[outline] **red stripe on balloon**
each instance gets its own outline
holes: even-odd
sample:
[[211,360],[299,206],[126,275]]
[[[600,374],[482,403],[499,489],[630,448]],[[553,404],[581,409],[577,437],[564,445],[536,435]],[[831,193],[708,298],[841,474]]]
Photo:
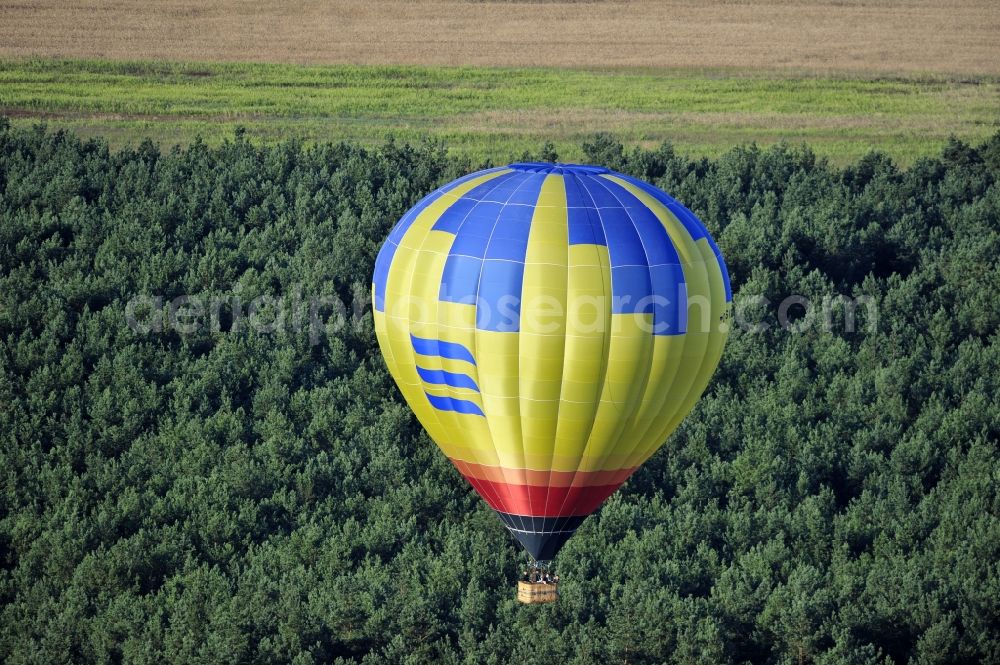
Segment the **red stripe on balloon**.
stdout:
[[505,513],[536,517],[552,517],[585,516],[597,509],[602,502],[619,488],[622,483],[584,487],[579,486],[561,487],[550,487],[504,483],[470,477],[465,477],[473,487],[493,509]]

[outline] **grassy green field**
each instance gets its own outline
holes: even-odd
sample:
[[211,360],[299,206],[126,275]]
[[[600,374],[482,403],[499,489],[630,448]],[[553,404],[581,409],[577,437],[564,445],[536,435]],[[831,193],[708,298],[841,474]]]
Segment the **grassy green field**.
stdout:
[[405,141],[430,136],[444,140],[451,150],[479,159],[503,160],[552,140],[563,160],[579,159],[581,141],[598,131],[611,132],[628,145],[652,146],[668,140],[682,153],[714,156],[739,143],[808,142],[815,151],[837,163],[849,162],[874,148],[888,153],[905,165],[920,156],[936,153],[950,134],[972,142],[983,139],[1000,129],[1000,80],[992,77],[858,77],[718,70],[653,70],[505,69],[462,67],[169,63],[79,60],[0,59],[0,112],[23,124],[43,120],[53,127],[67,127],[85,136],[104,136],[115,146],[134,144],[147,137],[164,145],[188,142],[199,135],[209,142],[222,141],[239,125],[264,142],[295,136],[307,142],[350,140],[376,144],[391,135]]

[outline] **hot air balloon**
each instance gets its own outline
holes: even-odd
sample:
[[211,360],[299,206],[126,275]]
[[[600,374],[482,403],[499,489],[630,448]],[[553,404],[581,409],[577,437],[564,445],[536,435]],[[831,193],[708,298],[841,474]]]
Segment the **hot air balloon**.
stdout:
[[582,522],[664,443],[702,394],[719,361],[728,332],[731,293],[727,269],[717,245],[694,214],[664,192],[640,180],[596,166],[542,163],[517,163],[469,174],[430,193],[400,219],[378,253],[373,280],[374,323],[381,352],[402,394],[430,436],[536,562],[549,563]]

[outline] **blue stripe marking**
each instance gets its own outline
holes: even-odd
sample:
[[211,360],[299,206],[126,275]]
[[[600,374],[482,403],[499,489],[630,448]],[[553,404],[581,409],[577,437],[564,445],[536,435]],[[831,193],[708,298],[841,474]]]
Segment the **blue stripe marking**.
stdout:
[[372,281],[374,286],[374,304],[376,311],[385,311],[385,294],[389,270],[396,251],[404,236],[420,213],[445,193],[468,181],[499,170],[505,167],[497,167],[470,174],[449,183],[432,192],[422,199],[402,217],[392,229],[386,241],[381,248],[377,257]]
[[480,392],[479,388],[473,379],[466,374],[450,372],[443,370],[436,370],[424,368],[417,366],[417,371],[422,380],[427,383],[445,385],[458,388],[467,388],[475,391]]
[[436,396],[425,392],[430,404],[436,409],[444,411],[452,411],[463,414],[484,416],[483,412],[478,405],[471,401],[444,396]]
[[417,337],[411,333],[411,341],[414,351],[419,355],[432,356],[436,356],[448,359],[465,361],[475,365],[476,362],[471,352],[463,344],[442,341],[434,339]]

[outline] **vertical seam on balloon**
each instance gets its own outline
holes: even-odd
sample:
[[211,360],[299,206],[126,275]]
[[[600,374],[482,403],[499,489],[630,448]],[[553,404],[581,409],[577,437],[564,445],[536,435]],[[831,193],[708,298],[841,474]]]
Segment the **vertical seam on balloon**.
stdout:
[[[489,487],[492,494],[497,503],[505,511],[509,510],[508,502],[500,493],[498,489],[490,485]],[[464,225],[471,214],[471,208],[457,228],[454,234],[454,238],[457,239]],[[507,179],[503,179],[494,184],[489,190],[483,193],[483,198],[479,202],[484,200]],[[490,435],[490,443],[494,448],[495,453],[495,446],[489,426],[488,421],[488,415],[485,408],[485,402],[483,402],[483,407],[484,417],[487,421],[486,430]],[[473,357],[477,359],[476,350],[476,342],[475,323],[474,321],[472,338],[473,348]],[[474,366],[475,378],[477,385],[481,385],[478,362]],[[497,457],[497,466],[502,469],[499,458]],[[438,298],[440,298],[440,285],[438,285]],[[482,266],[485,264],[481,264],[480,269],[480,280],[482,273]],[[437,321],[440,325],[440,314]],[[478,299],[478,284],[477,286],[477,301]],[[485,258],[485,248],[484,250],[484,260]],[[472,305],[476,306],[475,301]],[[484,483],[483,488],[487,487]]]
[[[692,395],[700,395],[707,386],[708,380],[699,389],[697,381],[693,381],[687,388],[683,396],[679,401],[679,407],[668,422],[661,428],[657,432],[656,439],[659,440],[661,445],[665,442],[665,438],[673,432],[687,416],[694,404],[685,412],[681,407],[690,400]],[[692,243],[698,251],[698,255],[701,260],[702,269],[705,271],[705,276],[709,289],[709,296],[711,299],[711,280],[708,279],[708,264],[705,260],[696,240],[692,238]],[[707,355],[703,355],[699,363],[695,377],[699,376],[706,365],[711,362]],[[667,214],[672,215],[680,221],[677,214],[671,210],[660,202],[656,201],[662,205]],[[652,428],[652,423],[645,433],[644,438]],[[711,340],[707,340],[705,344],[707,350]],[[686,332],[685,337],[685,347],[687,344],[688,336]],[[657,451],[653,450],[647,458]],[[687,231],[682,222],[680,222],[685,231]],[[708,237],[707,230],[706,231],[706,237]],[[718,359],[714,360],[717,364]],[[698,397],[695,397],[695,403]]]
[[[596,422],[596,417],[601,405],[604,385],[607,380],[608,355],[610,347],[611,333],[607,324],[612,316],[608,314],[609,304],[605,309],[605,333],[602,348],[601,368],[598,395],[593,415],[591,419],[582,452],[572,476],[567,493],[556,514],[557,519],[553,530],[557,532],[561,520],[567,519],[561,515],[572,493],[575,482],[580,470],[583,458],[589,446],[589,442]],[[579,175],[573,174],[579,187],[590,197],[593,208],[597,215],[597,220],[608,251],[608,281],[604,283],[606,295],[612,292],[612,285],[613,275],[611,271],[610,250],[609,241],[600,211],[595,199]],[[602,268],[602,281],[604,281],[604,274]]]
[[[563,325],[564,329],[562,361],[560,368],[560,397],[556,404],[555,427],[548,466],[548,478],[546,484],[546,490],[543,508],[547,507],[552,484],[553,465],[555,454],[555,448],[559,430],[559,415],[561,411],[562,395],[565,385],[563,378],[565,372],[567,352],[566,334],[568,330],[569,286],[569,265],[570,261],[569,252],[568,196],[566,190],[566,175],[561,173],[557,176],[548,175],[547,177],[558,177],[562,184],[563,202],[567,205],[561,206],[566,212],[566,241],[565,245],[566,257],[565,266],[566,281],[566,293],[563,303],[565,309]],[[572,489],[571,485],[566,491],[568,496]]]
[[[414,259],[414,263],[419,260],[421,254],[425,251],[424,248],[430,237],[433,227],[433,223],[431,223],[426,233],[420,240],[420,244],[419,248],[415,249],[416,254]],[[435,420],[440,428],[446,429],[442,418],[443,414],[433,407],[428,412],[432,413]],[[411,270],[408,276],[408,283],[407,294],[412,296],[413,290],[413,284],[415,276],[415,271]],[[406,320],[406,326],[408,337],[413,335],[411,318],[407,315]],[[458,197],[448,205],[443,208],[437,219],[444,215],[443,214],[462,198]],[[412,357],[416,366],[415,352],[411,352]],[[458,416],[452,415],[451,418],[455,418]],[[436,335],[435,339],[440,339]],[[478,379],[478,373],[476,378]]]
[[[527,181],[531,179],[530,176],[522,181],[508,196],[507,200],[502,204],[492,228],[484,250],[482,263],[480,269],[480,280],[477,284],[475,301],[477,310],[475,333],[473,339],[473,355],[478,357],[478,339],[479,335],[478,322],[479,292],[480,293],[482,281],[482,273],[485,267],[486,257],[496,229],[500,222],[507,204],[514,195]],[[524,460],[525,454],[523,440],[522,436],[521,446],[522,450],[522,462],[526,463]],[[489,415],[484,408],[487,420],[487,426],[489,429]],[[529,512],[531,509],[530,494],[528,494],[528,498]],[[504,470],[504,474],[506,478],[506,468],[501,464],[500,468]],[[518,419],[520,419],[520,407],[518,404]],[[520,515],[517,516],[523,527],[523,522]],[[525,480],[522,468],[522,481]],[[477,368],[477,379],[479,378]],[[518,331],[518,340],[520,333]],[[492,439],[492,430],[491,432],[491,441]]]
[[[667,436],[674,431],[693,409],[695,404],[707,388],[714,373],[714,369],[703,381],[703,385],[699,387],[697,382],[692,383],[681,402],[682,405],[695,395],[691,408],[683,414],[680,409],[660,431],[661,438],[665,432]],[[701,375],[705,367],[713,363],[717,366],[724,350],[726,338],[722,339],[717,355],[712,359],[706,352],[699,364],[697,376]],[[706,343],[706,351],[711,342],[711,338]],[[723,287],[723,299],[725,299],[725,291]],[[727,300],[724,308],[730,304]],[[707,263],[703,262],[707,271]],[[709,287],[711,293],[711,281]]]
[[[627,206],[611,188],[601,180],[593,178],[599,184],[615,199],[625,212],[640,242],[646,261],[647,271],[650,281],[650,291],[653,292],[652,275],[649,270],[650,264],[649,255],[641,234]],[[621,428],[617,435],[619,439],[627,428],[628,418],[634,416],[638,410],[638,406],[623,418]],[[640,394],[640,405],[641,399],[649,388],[649,380],[652,373],[647,366],[647,369]],[[649,338],[652,349],[655,353],[655,333],[651,332]],[[600,467],[607,460],[607,454],[601,458]],[[634,451],[638,444],[634,444],[629,452],[629,456]],[[636,201],[641,205],[645,205],[637,197]],[[655,309],[652,316],[655,325]],[[668,241],[673,243],[668,234]]]
[[[639,240],[642,247],[646,262],[647,270],[648,271],[649,262],[648,253],[645,248],[641,235],[627,208],[614,192],[602,182],[596,178],[590,178],[590,180],[604,188],[618,203],[625,212],[634,231]],[[597,468],[602,468],[605,462],[615,447],[617,441],[625,427],[628,416],[622,411],[621,421],[616,427],[617,431],[615,439],[612,443],[600,457],[598,461]],[[648,386],[649,372],[647,372],[645,378],[643,391]],[[608,240],[606,235],[606,240],[609,244],[609,260],[610,258],[610,240]],[[614,277],[612,272],[611,277],[613,282]]]
[[[665,437],[662,435],[665,428],[669,428],[669,424],[663,429],[659,430],[654,429],[654,421],[647,426],[636,440],[650,440],[650,432],[658,432],[655,437],[657,443],[654,449],[646,458],[654,454],[665,442]],[[693,340],[693,336],[689,335],[690,327],[688,327],[682,337],[680,349],[678,351],[682,359],[684,358],[689,342]],[[683,404],[692,390],[692,384],[685,389],[684,396],[679,400],[679,404]],[[686,264],[682,262],[681,265],[682,274],[684,274],[686,284],[689,283],[688,275],[684,273],[685,266],[694,264]],[[680,371],[681,363],[676,370],[672,379],[676,380],[677,375]],[[673,214],[666,206],[662,206],[669,214]],[[634,454],[635,450],[630,454]],[[636,464],[636,468],[640,465]],[[684,306],[687,307],[687,302]],[[629,462],[631,465],[631,458]]]
[[[419,247],[413,250],[415,252],[414,259],[414,266],[418,262],[430,235],[430,230],[419,240]],[[436,409],[432,408],[427,412],[432,414],[440,429],[446,429],[442,419],[442,414]],[[406,294],[412,298],[415,270],[411,269],[407,277],[408,283]],[[412,339],[413,335],[412,322],[411,318],[408,314],[405,318],[407,337]],[[410,353],[415,367],[417,363],[415,350]],[[440,212],[441,216],[456,202],[454,201]]]
[[[659,444],[656,449],[649,453],[645,458],[646,459],[656,452],[665,441],[665,437],[672,433],[684,418],[690,411],[682,414],[679,419],[676,416],[682,412],[679,407],[677,411],[663,427],[658,430],[654,430],[652,422],[644,431],[640,439],[648,439],[650,432],[657,432],[656,439]],[[707,278],[707,265],[700,249],[697,245],[697,241],[692,236],[683,223],[678,219],[676,214],[654,196],[639,188],[643,192],[661,206],[667,215],[673,216],[677,221],[681,228],[681,232],[685,233],[687,237],[691,239],[692,245],[697,251],[697,257],[702,265],[702,269],[706,271],[706,281],[711,289],[711,283]],[[695,391],[696,382],[692,382],[686,389],[683,396],[679,401],[679,405],[683,405]],[[695,338],[689,335],[690,329],[689,326],[683,337],[680,353],[683,355],[689,342]],[[698,365],[699,371],[703,368],[708,359],[704,355]],[[693,260],[690,264],[681,263],[682,273],[686,265],[690,265],[692,269],[696,267]],[[688,275],[685,273],[685,283],[689,283]],[[707,384],[700,389],[703,391]],[[628,462],[632,465],[632,459]],[[637,462],[634,466],[639,466]],[[708,344],[706,341],[706,348]]]

